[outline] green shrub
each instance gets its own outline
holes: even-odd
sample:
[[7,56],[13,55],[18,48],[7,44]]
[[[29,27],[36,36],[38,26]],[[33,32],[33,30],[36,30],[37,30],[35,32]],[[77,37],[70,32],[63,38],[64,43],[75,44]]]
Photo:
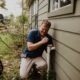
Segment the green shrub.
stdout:
[[4,74],[3,74],[1,75],[0,76],[0,80],[6,80],[6,77],[5,79]]
[[2,25],[4,24],[0,23],[0,27],[4,26]]
[[[10,36],[9,33],[1,33],[0,36],[2,38],[0,39],[0,51],[2,53],[2,55],[5,55],[11,53],[13,51],[10,48],[8,48],[8,46],[10,47],[13,46],[13,43],[12,40]],[[4,41],[4,43],[1,41],[1,39]],[[8,46],[6,46],[6,43]],[[5,44],[4,44],[5,43]]]
[[47,80],[47,74],[50,74],[49,75],[49,80],[56,80],[56,72],[54,70],[50,70],[49,73],[46,72],[46,69],[41,77],[41,80]]
[[[20,32],[16,32],[14,33],[10,33],[12,40],[14,43],[15,48],[17,49],[18,47],[22,47],[23,34],[21,32],[19,33]],[[24,46],[25,48],[26,41],[27,33],[24,33]]]
[[3,56],[4,55],[0,54],[0,58],[3,58]]
[[9,60],[10,60],[10,56],[9,55],[5,55],[4,58],[4,59]]

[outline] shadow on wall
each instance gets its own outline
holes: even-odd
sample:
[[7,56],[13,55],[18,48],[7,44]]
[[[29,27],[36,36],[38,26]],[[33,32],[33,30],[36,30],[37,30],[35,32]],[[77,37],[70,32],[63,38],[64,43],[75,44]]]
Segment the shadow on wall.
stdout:
[[50,53],[50,60],[51,70],[54,69],[55,59],[54,61],[55,57],[55,50],[52,50]]

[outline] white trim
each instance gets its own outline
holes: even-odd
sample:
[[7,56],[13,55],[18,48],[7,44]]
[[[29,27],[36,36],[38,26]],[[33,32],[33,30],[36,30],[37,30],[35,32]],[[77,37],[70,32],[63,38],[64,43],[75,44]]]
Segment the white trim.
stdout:
[[34,2],[34,16],[35,14],[35,0]]
[[60,8],[60,0],[58,0],[58,8]]
[[36,15],[38,12],[38,0],[36,0]]

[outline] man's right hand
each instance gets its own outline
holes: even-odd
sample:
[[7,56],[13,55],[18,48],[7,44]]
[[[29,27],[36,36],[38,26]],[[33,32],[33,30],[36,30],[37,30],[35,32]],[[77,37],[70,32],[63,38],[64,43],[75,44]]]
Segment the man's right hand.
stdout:
[[40,41],[36,43],[28,42],[27,41],[27,45],[30,52],[31,51],[35,50],[41,46],[43,44],[47,43],[49,39],[46,37],[45,37]]
[[41,42],[43,43],[41,44],[44,44],[48,42],[50,40],[46,37],[44,37]]

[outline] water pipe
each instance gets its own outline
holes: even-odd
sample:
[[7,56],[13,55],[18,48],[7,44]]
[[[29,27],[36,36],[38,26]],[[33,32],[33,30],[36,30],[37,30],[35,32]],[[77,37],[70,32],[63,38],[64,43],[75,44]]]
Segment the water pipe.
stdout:
[[50,50],[51,45],[50,43],[47,47],[47,80],[49,80],[49,76],[50,66],[50,51],[55,49],[55,47],[52,47]]

